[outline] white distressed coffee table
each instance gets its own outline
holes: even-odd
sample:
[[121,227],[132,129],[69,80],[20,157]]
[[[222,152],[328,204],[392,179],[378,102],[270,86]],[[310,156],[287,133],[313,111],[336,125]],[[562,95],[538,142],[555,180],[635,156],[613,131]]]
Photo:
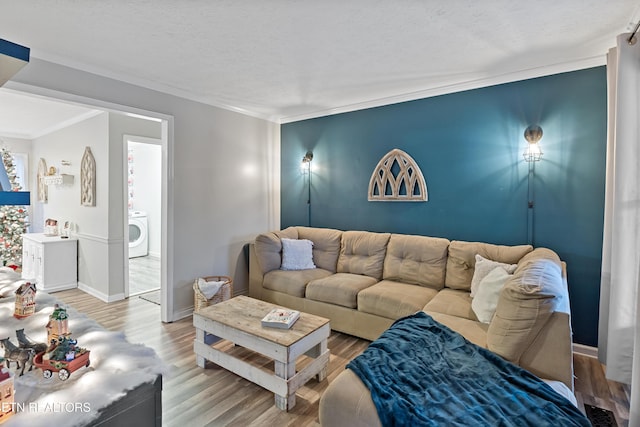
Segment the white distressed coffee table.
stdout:
[[[261,319],[272,309],[279,306],[244,296],[239,296],[202,309],[192,315],[196,333],[194,348],[197,365],[204,368],[206,359],[266,389],[275,393],[275,404],[279,409],[287,411],[295,406],[295,391],[315,375],[319,381],[325,380],[330,353],[327,347],[327,339],[330,334],[329,319],[301,312],[299,319],[288,329],[269,328],[261,326]],[[275,374],[205,343],[208,333],[273,359]],[[296,361],[303,354],[314,359],[303,368],[296,373]]]

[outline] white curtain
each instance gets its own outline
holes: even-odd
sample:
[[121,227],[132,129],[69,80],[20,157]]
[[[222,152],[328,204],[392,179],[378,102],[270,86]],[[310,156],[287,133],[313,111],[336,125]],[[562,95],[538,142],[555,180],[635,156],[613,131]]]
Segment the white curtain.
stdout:
[[633,45],[628,44],[628,33],[617,37],[617,47],[609,52],[607,60],[608,95],[608,131],[605,208],[600,307],[599,341],[598,346],[600,360],[605,364],[607,378],[632,385],[630,426],[640,426],[640,319],[638,310],[640,293],[640,106],[640,42]]

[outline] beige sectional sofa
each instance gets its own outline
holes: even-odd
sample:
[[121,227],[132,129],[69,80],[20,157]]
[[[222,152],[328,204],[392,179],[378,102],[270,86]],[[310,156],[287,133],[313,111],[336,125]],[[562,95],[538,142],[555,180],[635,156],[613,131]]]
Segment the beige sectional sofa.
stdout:
[[[284,230],[260,234],[250,248],[250,296],[295,309],[330,318],[332,329],[373,341],[398,318],[423,310],[437,321],[458,332],[470,341],[488,349],[544,379],[558,381],[573,391],[572,341],[565,266],[554,252],[545,248],[534,248],[528,245],[504,246],[478,242],[451,241],[435,237],[303,227],[291,227]],[[490,323],[480,323],[473,309],[470,289],[475,270],[476,255],[495,262],[517,265],[499,295],[495,314]],[[310,240],[313,244],[313,262],[317,268],[298,270],[282,270],[282,238]],[[344,382],[349,373],[345,370],[345,376],[337,378]]]

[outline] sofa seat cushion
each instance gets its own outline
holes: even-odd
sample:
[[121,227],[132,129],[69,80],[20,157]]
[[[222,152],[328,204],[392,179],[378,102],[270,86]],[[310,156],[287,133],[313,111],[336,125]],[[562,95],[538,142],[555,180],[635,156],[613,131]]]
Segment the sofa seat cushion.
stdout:
[[383,279],[424,286],[441,290],[444,286],[449,240],[435,237],[392,234],[388,243],[386,256],[384,260]]
[[344,273],[337,273],[327,277],[314,280],[307,284],[305,296],[308,299],[338,305],[350,308],[357,308],[357,296],[360,291],[369,287],[378,282],[377,280],[369,276],[363,275]]
[[447,314],[429,311],[425,309],[424,311],[431,316],[433,319],[464,336],[469,341],[484,348],[487,348],[487,332],[489,325],[468,319]]
[[348,273],[369,276],[378,280],[382,279],[383,264],[386,253],[387,244],[390,237],[390,233],[378,233],[362,231],[345,231],[342,235],[340,254],[338,259],[337,268],[337,273]]
[[340,251],[342,231],[333,229],[323,228],[316,228],[297,226],[298,239],[307,239],[313,241],[313,260],[316,266],[334,273],[336,272],[337,261]]
[[438,292],[437,290],[421,286],[386,280],[384,280],[376,284],[361,291],[357,296],[358,310],[364,312],[393,319],[397,319],[401,317],[407,316],[421,310]]
[[435,297],[424,306],[424,311],[440,313],[475,321],[479,321],[478,320],[472,308],[472,300],[469,292],[444,288]]
[[517,264],[525,255],[533,250],[532,245],[509,246],[497,245],[486,243],[476,242],[452,241],[449,246],[445,282],[445,286],[452,289],[465,290],[469,291],[471,288],[471,283],[475,269],[475,257],[477,253],[486,259],[507,264]]
[[332,273],[323,269],[318,268],[312,269],[290,271],[282,270],[273,270],[264,275],[263,287],[275,291],[302,298],[305,296],[305,290],[308,283],[313,280],[323,278],[331,275]]

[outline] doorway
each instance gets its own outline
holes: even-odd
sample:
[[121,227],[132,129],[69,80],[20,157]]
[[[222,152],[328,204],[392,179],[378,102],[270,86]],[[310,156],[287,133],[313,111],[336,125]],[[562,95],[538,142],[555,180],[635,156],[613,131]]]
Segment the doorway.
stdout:
[[[161,302],[160,313],[162,322],[172,322],[175,318],[174,308],[173,269],[173,183],[170,179],[170,172],[173,168],[173,116],[79,96],[68,93],[53,91],[30,85],[12,84],[16,89],[0,88],[0,94],[10,92],[29,98],[24,109],[32,108],[34,98],[48,110],[59,105],[48,105],[48,101],[68,107],[90,108],[90,115],[85,116],[82,111],[71,111],[72,119],[59,120],[59,124],[44,121],[33,136],[10,136],[18,139],[33,140],[46,133],[50,133],[92,117],[98,112],[124,116],[142,118],[159,122],[161,129],[160,134],[162,158],[162,170],[161,261]],[[117,215],[108,215],[109,219],[118,222],[118,226],[104,233],[85,233],[76,227],[75,231],[88,248],[83,254],[85,261],[85,277],[90,281],[96,277],[101,282],[99,287],[86,286],[83,290],[105,302],[111,302],[124,298],[128,291],[125,287],[128,274],[128,245],[127,236],[122,232],[118,233],[127,222],[126,201],[122,209],[123,197],[120,191],[126,191],[126,182],[122,185],[122,171],[126,170],[126,164],[121,161],[111,165],[108,169],[115,173],[101,182],[106,182],[113,176],[119,185],[109,187],[109,191],[118,197],[110,198],[107,203],[100,205],[99,209],[116,209],[111,211]],[[53,113],[30,115],[42,119],[47,118],[56,120],[60,115]],[[119,145],[121,150],[124,132],[108,143]],[[104,271],[104,255],[113,256],[107,266],[108,271]],[[16,103],[12,101],[9,111],[16,112]],[[35,124],[41,121],[29,120],[25,123]],[[114,279],[107,281],[104,287],[104,276]],[[36,220],[37,224],[42,224],[41,215]],[[33,167],[30,172],[33,180]],[[139,132],[136,128],[130,132]]]
[[125,283],[126,297],[138,296],[153,303],[160,304],[161,275],[162,209],[161,201],[162,187],[162,140],[140,136],[126,135],[123,138],[125,154],[125,176],[126,190],[124,194],[128,220],[125,226],[125,239],[128,243],[128,272]]

